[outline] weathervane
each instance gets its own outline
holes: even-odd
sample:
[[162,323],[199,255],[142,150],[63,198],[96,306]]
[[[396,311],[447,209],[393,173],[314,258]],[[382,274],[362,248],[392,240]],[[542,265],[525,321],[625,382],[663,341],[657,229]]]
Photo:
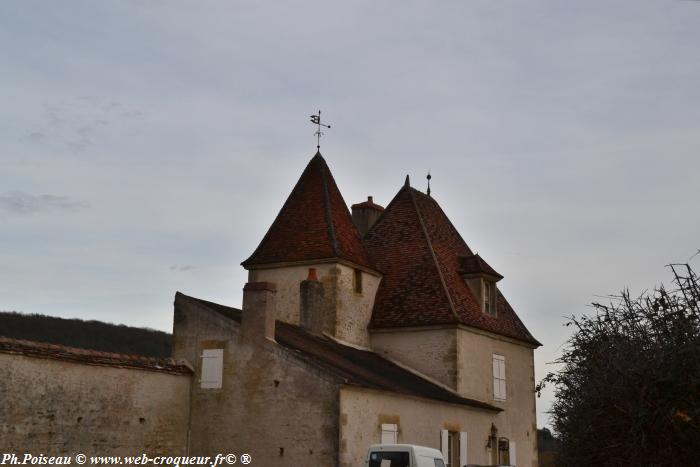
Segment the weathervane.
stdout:
[[312,123],[317,125],[317,131],[313,134],[317,136],[317,150],[321,151],[320,150],[320,137],[325,134],[321,130],[322,126],[326,128],[331,128],[331,126],[321,122],[321,111],[319,110],[317,115],[311,115],[310,118]]

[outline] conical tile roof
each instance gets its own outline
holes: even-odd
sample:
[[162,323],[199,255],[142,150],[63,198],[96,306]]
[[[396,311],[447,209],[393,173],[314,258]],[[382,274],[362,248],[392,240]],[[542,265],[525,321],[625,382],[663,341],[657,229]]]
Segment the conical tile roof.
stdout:
[[499,291],[497,299],[497,316],[492,316],[482,312],[480,304],[461,275],[464,258],[473,257],[472,252],[434,199],[405,184],[363,239],[364,245],[383,277],[376,295],[370,328],[389,328],[431,325],[462,324],[514,338],[536,345],[541,345],[529,332]]
[[241,264],[247,268],[260,265],[293,262],[335,259],[342,259],[360,266],[375,269],[361,241],[359,234],[352,221],[348,208],[322,155],[318,151],[306,167],[294,188],[255,252]]

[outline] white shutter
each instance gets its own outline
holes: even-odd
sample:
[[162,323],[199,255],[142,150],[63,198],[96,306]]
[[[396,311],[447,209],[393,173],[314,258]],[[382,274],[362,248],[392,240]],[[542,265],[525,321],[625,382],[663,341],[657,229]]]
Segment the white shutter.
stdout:
[[201,388],[208,389],[217,389],[222,387],[223,357],[223,349],[204,349],[201,357],[202,361],[201,368],[201,378],[200,380]]
[[494,399],[502,400],[506,400],[506,381],[505,360],[504,356],[493,354],[493,375]]
[[398,424],[381,424],[381,444],[397,444]]
[[460,448],[460,467],[464,467],[468,463],[467,456],[467,445],[468,439],[467,432],[460,432],[459,444]]
[[499,375],[501,379],[501,398],[506,401],[507,396],[506,385],[506,381],[505,358],[504,356],[500,362],[500,370]]
[[509,454],[510,464],[513,466],[517,466],[516,447],[516,442],[510,440],[509,445]]
[[446,464],[450,463],[449,462],[448,453],[448,441],[449,435],[448,430],[441,430],[440,434],[441,440],[440,438],[441,444],[441,451]]

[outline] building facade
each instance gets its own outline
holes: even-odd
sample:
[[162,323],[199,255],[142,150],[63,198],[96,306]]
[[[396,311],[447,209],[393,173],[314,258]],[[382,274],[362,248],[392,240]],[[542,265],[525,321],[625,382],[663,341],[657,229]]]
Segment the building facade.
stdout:
[[[252,255],[241,264],[249,271],[241,310],[176,293],[174,307],[172,359],[163,364],[151,362],[141,368],[102,369],[109,359],[77,372],[75,378],[91,378],[97,372],[148,372],[147,384],[160,386],[150,398],[138,393],[143,420],[153,420],[155,430],[167,419],[171,441],[157,437],[157,449],[192,455],[249,452],[257,466],[361,466],[368,446],[379,442],[418,444],[441,449],[450,466],[503,464],[537,466],[537,439],[533,350],[539,346],[497,287],[502,277],[481,256],[473,254],[433,197],[411,187],[408,179],[385,209],[372,199],[353,205],[351,215],[324,158],[318,152],[309,162],[278,215]],[[78,434],[92,430],[73,412],[64,428]],[[27,407],[12,415],[20,430],[28,430],[29,417]],[[13,369],[10,378],[30,378],[36,362]],[[89,404],[105,404],[109,397],[96,391],[86,396]],[[82,448],[98,452],[100,443],[85,434]],[[13,358],[34,359],[46,357],[16,350]],[[67,363],[56,357],[51,365],[82,365],[80,359]],[[51,401],[36,395],[34,407],[48,406]],[[0,436],[10,440],[6,421],[0,420],[4,430]],[[158,397],[161,392],[168,399],[167,409]]]

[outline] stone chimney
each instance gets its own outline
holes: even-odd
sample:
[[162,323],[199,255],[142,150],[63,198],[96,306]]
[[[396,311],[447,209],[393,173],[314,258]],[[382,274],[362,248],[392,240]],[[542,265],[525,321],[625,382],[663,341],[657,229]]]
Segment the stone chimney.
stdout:
[[275,311],[276,305],[275,301],[276,289],[274,284],[267,282],[249,282],[245,284],[243,291],[243,304],[241,328],[241,340],[250,343],[263,342],[265,339],[274,340],[275,334]]
[[355,225],[359,232],[361,237],[364,237],[365,235],[380,216],[384,210],[383,206],[373,203],[373,196],[368,196],[367,201],[352,205],[352,218]]
[[318,334],[323,333],[324,323],[323,309],[324,307],[324,288],[322,283],[318,280],[315,268],[309,268],[308,278],[300,283],[300,326],[308,331]]

